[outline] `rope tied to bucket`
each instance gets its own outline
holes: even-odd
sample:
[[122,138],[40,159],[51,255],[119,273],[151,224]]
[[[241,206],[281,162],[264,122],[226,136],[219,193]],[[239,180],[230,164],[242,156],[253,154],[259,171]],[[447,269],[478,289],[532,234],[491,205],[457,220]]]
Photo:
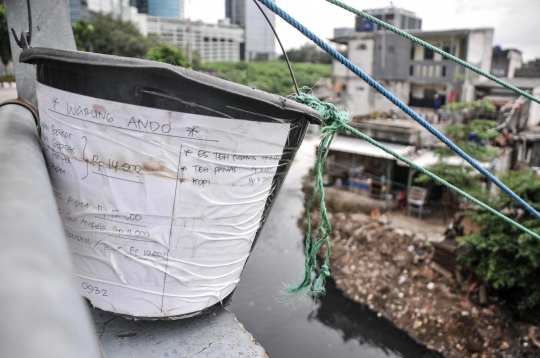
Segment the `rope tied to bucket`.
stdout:
[[[325,197],[323,185],[323,170],[329,152],[330,144],[337,133],[347,128],[346,124],[349,120],[349,114],[345,112],[339,112],[335,105],[323,102],[308,93],[300,92],[289,97],[318,111],[323,116],[323,125],[320,132],[323,136],[317,152],[317,156],[314,168],[315,170],[315,183],[313,192],[306,206],[307,222],[308,226],[305,241],[305,263],[303,280],[297,286],[286,286],[284,290],[286,296],[295,296],[301,294],[306,294],[314,298],[325,293],[325,280],[330,274],[329,264],[331,249],[330,239],[331,227],[325,203]],[[311,215],[311,208],[314,202],[318,197],[319,201],[321,218],[319,222],[314,236],[312,238]],[[320,268],[320,273],[314,278],[312,274],[317,268],[317,255],[319,251],[324,244],[326,244],[326,256]],[[307,87],[303,87],[302,90],[312,90]]]

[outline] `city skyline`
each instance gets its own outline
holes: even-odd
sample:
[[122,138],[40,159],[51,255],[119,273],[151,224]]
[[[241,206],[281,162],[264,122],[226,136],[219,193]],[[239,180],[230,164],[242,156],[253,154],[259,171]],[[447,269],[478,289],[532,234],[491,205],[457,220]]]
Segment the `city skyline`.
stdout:
[[[394,5],[414,12],[423,20],[422,29],[427,30],[492,27],[495,29],[493,45],[499,45],[505,48],[516,48],[522,51],[525,61],[540,57],[540,47],[537,43],[535,35],[539,27],[537,19],[540,15],[540,3],[526,0],[517,0],[510,3],[504,0],[477,0],[472,2],[464,0],[446,1],[412,0],[393,0]],[[354,27],[354,15],[323,0],[299,0],[291,1],[277,0],[276,4],[282,8],[322,38],[327,39],[333,37],[333,29],[339,27]],[[186,16],[196,20],[200,19],[206,22],[215,22],[220,18],[225,17],[225,0],[199,0],[187,2]],[[276,27],[282,41],[287,49],[300,46],[310,41],[278,17],[276,18]],[[389,6],[390,1],[383,1],[375,3],[365,0],[351,0],[346,3],[359,9],[368,9]],[[277,53],[282,52],[276,47]]]

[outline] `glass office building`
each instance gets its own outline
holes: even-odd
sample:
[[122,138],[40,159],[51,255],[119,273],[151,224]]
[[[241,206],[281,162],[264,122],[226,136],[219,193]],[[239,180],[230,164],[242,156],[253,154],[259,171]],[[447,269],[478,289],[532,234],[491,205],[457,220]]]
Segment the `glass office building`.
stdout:
[[184,18],[185,4],[185,0],[130,0],[130,5],[137,7],[139,13],[142,13],[154,16],[171,18],[180,19]]
[[[273,60],[276,58],[275,47],[275,38],[273,33],[262,13],[252,0],[225,0],[226,12],[226,17],[230,18],[232,23],[236,24],[244,29],[244,42],[241,47],[240,59],[248,61],[260,61]],[[273,25],[275,25],[275,14],[269,10],[263,7],[265,12],[269,18]]]
[[89,17],[89,13],[88,4],[86,0],[66,0],[67,3],[69,8],[71,22],[74,23],[82,19],[88,19]]

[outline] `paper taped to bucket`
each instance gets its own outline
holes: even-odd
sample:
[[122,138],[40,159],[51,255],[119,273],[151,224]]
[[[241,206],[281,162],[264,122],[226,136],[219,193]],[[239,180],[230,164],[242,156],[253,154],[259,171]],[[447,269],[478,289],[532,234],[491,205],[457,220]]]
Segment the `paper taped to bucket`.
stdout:
[[152,108],[82,95],[37,83],[42,144],[72,257],[80,293],[101,309],[131,316],[153,318],[190,315],[222,302],[236,287],[270,203],[268,199],[281,185],[275,179],[287,148],[291,124],[284,121],[259,121],[217,117]]

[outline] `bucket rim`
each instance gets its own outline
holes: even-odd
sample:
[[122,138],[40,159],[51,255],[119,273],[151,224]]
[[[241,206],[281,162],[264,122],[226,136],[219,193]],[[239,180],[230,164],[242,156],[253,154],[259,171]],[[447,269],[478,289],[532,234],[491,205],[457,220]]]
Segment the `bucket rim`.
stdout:
[[320,125],[324,122],[321,114],[315,110],[305,105],[279,95],[270,93],[199,72],[182,67],[144,59],[132,58],[110,55],[93,53],[78,51],[73,51],[41,47],[35,47],[23,51],[20,55],[19,61],[23,63],[36,64],[38,60],[46,60],[93,66],[113,67],[141,69],[159,69],[167,71],[174,75],[209,86],[240,96],[247,97],[264,102],[285,111],[291,111],[305,115],[310,123]]

